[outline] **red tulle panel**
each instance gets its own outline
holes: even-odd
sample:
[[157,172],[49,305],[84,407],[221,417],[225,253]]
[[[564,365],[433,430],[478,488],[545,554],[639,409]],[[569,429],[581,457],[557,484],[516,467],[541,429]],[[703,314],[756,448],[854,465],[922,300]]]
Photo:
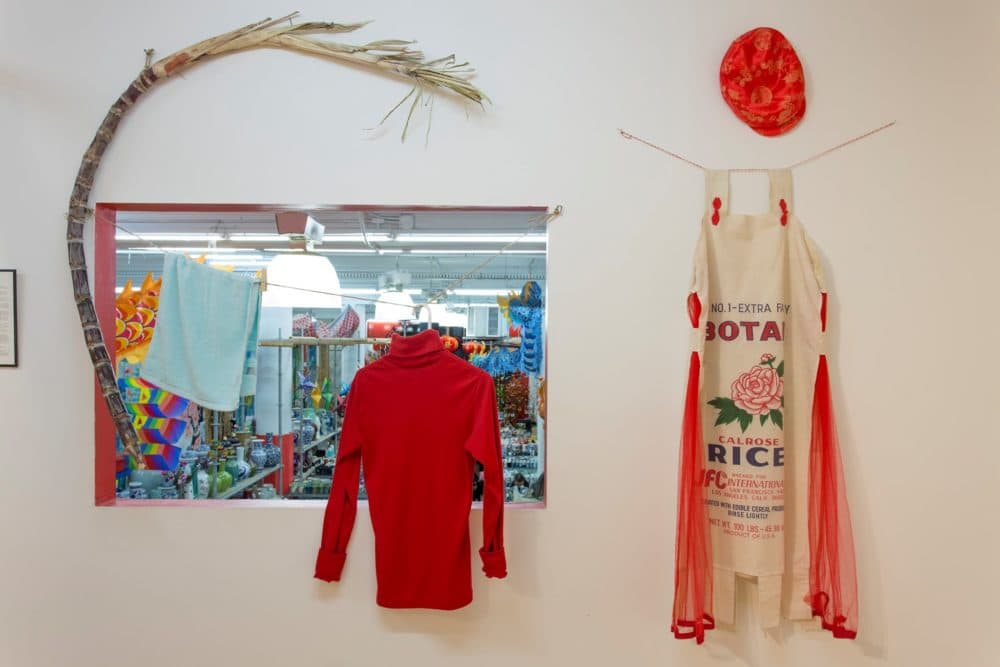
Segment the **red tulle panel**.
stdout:
[[698,644],[703,643],[705,630],[715,628],[712,613],[712,580],[711,549],[707,512],[704,501],[701,413],[699,403],[700,359],[697,352],[692,352],[690,364],[683,418],[678,487],[678,508],[675,561],[675,589],[671,630],[678,639],[695,638]]
[[809,496],[810,598],[813,616],[821,616],[824,628],[831,631],[835,637],[852,639],[856,637],[858,624],[858,605],[855,556],[850,516],[833,410],[828,367],[825,355],[820,355],[815,387],[810,455]]
[[701,305],[700,300],[696,292],[692,292],[688,294],[687,307],[690,321],[693,328],[698,328],[701,311]]

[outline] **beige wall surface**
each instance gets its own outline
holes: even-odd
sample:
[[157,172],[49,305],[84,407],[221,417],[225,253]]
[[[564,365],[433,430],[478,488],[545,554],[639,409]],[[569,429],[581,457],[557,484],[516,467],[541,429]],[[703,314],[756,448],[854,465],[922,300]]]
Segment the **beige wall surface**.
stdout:
[[[550,507],[509,513],[507,535],[510,576],[505,582],[475,578],[476,602],[458,612],[387,611],[375,607],[371,525],[360,513],[343,583],[330,586],[310,578],[322,513],[316,509],[94,509],[92,375],[74,309],[65,258],[63,218],[77,163],[106,109],[141,67],[144,47],[166,52],[288,8],[273,2],[5,2],[0,8],[1,267],[20,271],[21,366],[0,371],[0,665],[7,667],[138,665],[539,665],[996,666],[998,469],[997,263],[998,39],[1000,16],[995,2],[578,2],[466,2],[386,0],[365,5],[299,0],[305,20],[377,20],[358,39],[417,38],[431,56],[454,51],[480,69],[478,82],[494,101],[484,114],[439,98],[427,147],[422,119],[408,144],[399,143],[400,117],[378,132],[365,132],[408,90],[399,81],[289,53],[256,51],[211,62],[159,87],[126,119],[101,169],[94,201],[564,204],[566,213],[550,230]],[[620,125],[712,167],[783,166],[893,118],[897,127],[796,170],[796,209],[819,245],[831,288],[831,362],[859,560],[861,627],[857,643],[791,628],[772,638],[757,629],[749,593],[736,630],[717,630],[701,648],[669,636],[678,433],[688,337],[684,300],[702,203],[701,173],[617,135]],[[809,110],[802,125],[784,138],[759,138],[735,119],[718,95],[717,65],[731,38],[757,25],[773,25],[788,34],[806,66]],[[736,211],[766,206],[764,179],[736,178]]]

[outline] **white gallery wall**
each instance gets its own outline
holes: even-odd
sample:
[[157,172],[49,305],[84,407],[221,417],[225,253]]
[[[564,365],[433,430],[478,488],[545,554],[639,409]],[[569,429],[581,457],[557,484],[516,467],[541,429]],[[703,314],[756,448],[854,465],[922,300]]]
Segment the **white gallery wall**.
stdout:
[[[0,4],[0,267],[19,270],[21,365],[0,373],[0,665],[14,667],[229,665],[686,665],[976,667],[1000,664],[997,645],[998,404],[997,219],[1000,6],[994,2],[570,1],[330,3],[108,1],[95,3],[6,0]],[[401,115],[367,133],[408,90],[405,82],[291,53],[264,51],[225,57],[160,85],[126,118],[100,170],[94,201],[133,201],[524,205],[563,204],[566,214],[551,226],[549,272],[549,508],[508,513],[508,580],[475,579],[475,603],[458,612],[388,611],[375,607],[371,523],[360,513],[343,582],[327,586],[311,579],[322,509],[100,509],[93,507],[93,379],[74,307],[66,262],[64,213],[80,158],[109,106],[140,69],[148,46],[160,56],[211,35],[294,8],[308,20],[377,21],[350,39],[418,38],[430,56],[454,52],[479,68],[478,83],[493,100],[484,113],[439,97],[427,146],[425,112],[401,145]],[[891,119],[899,125],[796,171],[794,206],[820,247],[831,285],[831,362],[859,560],[861,627],[856,643],[787,627],[775,638],[759,631],[748,603],[736,631],[716,630],[702,647],[670,636],[678,433],[689,340],[684,298],[703,199],[700,172],[616,134],[622,126],[709,166],[784,166]],[[805,64],[809,107],[802,125],[781,139],[760,138],[734,118],[717,91],[718,62],[733,37],[760,24],[785,31]],[[758,210],[767,204],[764,178],[739,177],[734,210]]]

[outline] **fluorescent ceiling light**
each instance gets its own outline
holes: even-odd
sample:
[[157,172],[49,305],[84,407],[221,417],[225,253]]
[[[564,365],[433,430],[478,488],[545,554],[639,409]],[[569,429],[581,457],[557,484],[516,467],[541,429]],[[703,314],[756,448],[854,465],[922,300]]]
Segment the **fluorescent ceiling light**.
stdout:
[[330,243],[345,242],[366,242],[364,241],[374,242],[387,241],[391,239],[390,234],[379,232],[368,232],[367,236],[363,234],[359,233],[340,234],[334,233],[326,233],[324,236],[324,242]]
[[209,261],[221,260],[230,261],[238,263],[244,263],[248,261],[256,261],[263,260],[264,256],[260,254],[241,254],[231,253],[221,254],[213,252],[213,253],[205,255],[205,259]]
[[[345,295],[375,295],[379,294],[379,290],[374,288],[341,288],[340,292]],[[417,288],[407,288],[401,291],[409,295],[418,295],[422,293],[422,290]]]
[[[116,248],[116,254],[123,255],[157,255],[161,254],[165,251],[175,249],[147,247],[134,247],[132,248]],[[204,247],[193,249],[196,250],[204,250]]]
[[522,254],[545,255],[546,251],[542,249],[536,250],[505,250],[500,253],[500,249],[413,249],[409,252],[413,254],[426,255],[438,255],[453,254],[457,255],[468,254]]
[[178,253],[202,255],[208,253],[215,255],[221,253],[233,253],[246,252],[247,249],[222,247],[214,247],[207,245],[201,246],[167,246],[149,247],[119,248],[115,250],[119,254],[161,254],[165,252],[174,252]]
[[529,242],[536,241],[544,241],[546,237],[545,233],[524,235],[520,234],[498,235],[464,234],[446,235],[424,234],[401,234],[392,240],[402,243],[507,243],[517,241]]
[[404,252],[403,248],[348,248],[344,249],[322,248],[316,248],[313,252],[324,254],[367,254],[371,255],[382,254],[400,254]]
[[116,232],[115,241],[135,241],[139,240],[162,241],[209,241],[213,240],[218,241],[223,240],[222,236],[218,234],[186,234],[164,233],[141,233],[137,232],[131,233],[123,233],[119,234]]
[[248,234],[230,233],[227,241],[248,242],[256,241],[271,242],[277,242],[285,240],[284,236],[276,234]]
[[505,289],[475,288],[456,288],[448,293],[458,296],[496,296],[505,295],[513,291],[518,291],[513,288]]
[[215,260],[211,260],[206,263],[210,266],[243,267],[249,268],[262,267],[269,265],[267,260],[241,261]]

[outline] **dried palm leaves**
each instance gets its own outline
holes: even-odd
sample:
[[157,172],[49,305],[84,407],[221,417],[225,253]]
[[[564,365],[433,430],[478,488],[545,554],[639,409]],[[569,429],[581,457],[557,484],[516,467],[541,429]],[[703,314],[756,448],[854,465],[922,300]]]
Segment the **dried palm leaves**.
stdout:
[[486,99],[483,93],[468,81],[474,71],[465,63],[456,63],[454,56],[426,61],[423,53],[411,48],[412,42],[400,40],[382,40],[359,45],[349,45],[327,40],[320,36],[352,32],[367,24],[341,24],[329,22],[293,23],[296,13],[277,19],[268,19],[204,40],[148,65],[111,106],[82,159],[69,203],[67,234],[68,255],[74,295],[91,359],[104,397],[126,451],[142,466],[138,437],[117,388],[114,365],[106,347],[95,310],[89,285],[83,239],[86,220],[92,212],[88,205],[98,166],[122,118],[135,103],[159,81],[173,76],[209,58],[252,49],[269,47],[295,51],[372,68],[410,79],[414,83],[411,92],[385,116],[383,121],[412,97],[402,136],[404,140],[410,121],[421,100],[434,91],[444,90],[480,104]]

